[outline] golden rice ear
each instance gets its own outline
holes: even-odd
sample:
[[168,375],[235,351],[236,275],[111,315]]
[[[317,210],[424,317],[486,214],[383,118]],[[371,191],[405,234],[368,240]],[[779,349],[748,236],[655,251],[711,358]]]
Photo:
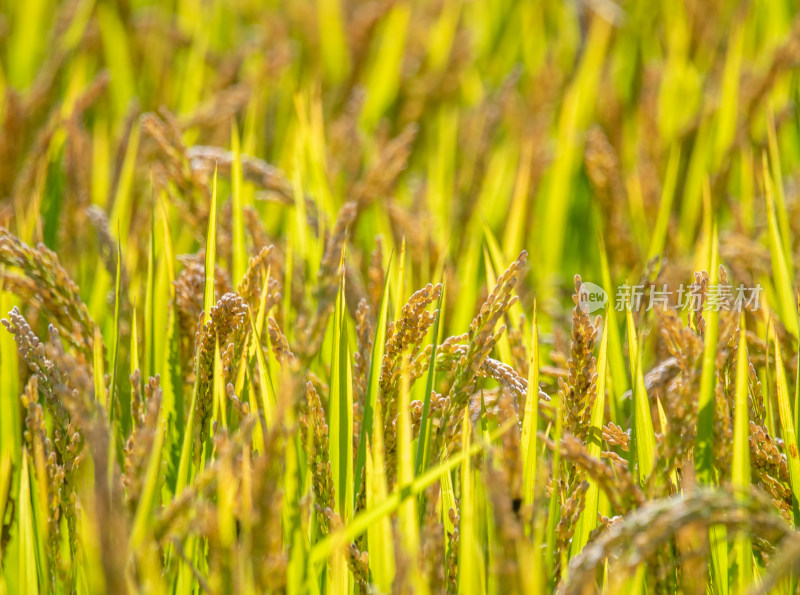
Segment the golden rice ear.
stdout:
[[294,366],[296,363],[296,358],[290,348],[287,340],[280,327],[274,318],[268,316],[267,322],[270,341],[276,360],[283,365]]
[[[174,282],[176,312],[178,319],[181,362],[181,368],[188,377],[183,380],[189,383],[197,346],[196,342],[198,328],[198,324],[202,324],[203,304],[203,295],[205,280],[205,272],[204,268],[205,250],[194,254],[179,256],[178,259],[184,266]],[[215,265],[215,295],[223,295],[233,292],[229,276],[220,266]],[[245,293],[250,293],[249,284]]]
[[393,415],[393,408],[398,389],[398,382],[403,366],[402,358],[405,357],[410,361],[435,320],[436,311],[427,310],[431,305],[438,300],[442,290],[442,284],[429,285],[413,293],[401,310],[399,319],[390,323],[387,330],[384,355],[381,367],[380,393],[386,414]]
[[[247,303],[249,307],[255,311],[257,307],[263,283],[267,280],[267,274],[271,271],[271,267],[273,260],[273,246],[269,245],[264,247],[254,256],[249,259],[248,267],[236,290],[239,296]],[[273,273],[269,275],[269,281],[277,286],[278,282]],[[276,293],[274,290],[269,293]]]
[[358,449],[365,405],[367,396],[367,389],[369,369],[373,350],[373,342],[375,334],[374,319],[366,298],[362,298],[357,306],[355,319],[356,325],[357,349],[353,355],[354,420],[354,449]]
[[544,437],[546,446],[552,450],[558,449],[562,457],[583,471],[592,481],[596,482],[600,488],[613,503],[613,509],[625,513],[631,511],[645,502],[645,495],[631,473],[627,461],[613,452],[603,452],[601,459],[591,455],[586,446],[581,440],[570,434],[566,434],[559,443],[554,443],[551,439]]
[[[84,360],[67,353],[61,341],[58,329],[52,323],[48,328],[48,342],[39,340],[18,308],[14,307],[2,324],[14,337],[20,357],[26,364],[32,375],[21,396],[21,404],[27,409],[25,438],[33,449],[35,475],[54,490],[47,501],[48,545],[47,561],[52,571],[56,571],[62,545],[61,534],[61,517],[66,519],[70,554],[75,555],[80,541],[77,508],[77,478],[87,454],[85,446],[88,444],[92,458],[101,463],[109,458],[109,430],[98,402],[92,399],[93,389],[92,372]],[[106,485],[112,490],[119,486],[118,468],[111,466],[109,482],[99,489],[109,499],[114,498],[110,505],[119,505],[118,494],[107,494]],[[41,423],[41,411],[37,389],[43,394],[45,409],[52,420],[52,439],[47,437],[47,429]]]
[[140,384],[138,370],[134,373],[137,389],[133,392],[137,399],[131,403],[133,428],[124,447],[124,461],[121,481],[126,491],[126,502],[129,510],[133,515],[138,507],[147,468],[156,439],[157,426],[162,400],[162,391],[160,385],[160,377],[150,377],[144,386],[143,392],[138,388]]
[[94,329],[95,325],[84,302],[81,300],[79,288],[61,265],[56,254],[41,243],[33,249],[6,229],[0,227],[0,266],[19,269],[36,287],[36,293],[27,297],[37,306],[43,308],[52,322],[56,324],[65,340],[76,348],[88,362],[92,361],[93,353]]
[[197,376],[197,395],[195,407],[194,430],[195,434],[194,449],[195,461],[199,462],[203,445],[208,437],[210,419],[212,414],[215,354],[218,347],[222,356],[222,366],[226,383],[232,381],[234,371],[231,367],[234,360],[242,356],[241,352],[247,327],[247,306],[239,295],[231,293],[225,293],[211,310],[208,322],[199,327],[196,336],[195,368]]
[[729,490],[711,489],[706,488],[648,501],[631,514],[616,519],[609,530],[602,532],[579,554],[570,561],[567,581],[559,586],[557,593],[581,593],[594,584],[597,570],[609,556],[615,556],[615,569],[622,577],[632,576],[644,556],[648,558],[680,533],[682,529],[699,524],[704,530],[719,523],[728,526],[745,526],[752,535],[769,535],[773,538],[781,539],[791,531],[790,525],[775,516],[768,498],[761,494],[738,494]]
[[299,420],[302,433],[303,443],[311,473],[317,521],[324,536],[331,531],[330,520],[325,511],[335,510],[335,491],[328,454],[329,446],[328,425],[326,421],[325,411],[318,394],[312,383],[308,382],[306,386],[306,400],[301,412]]
[[390,323],[387,328],[383,358],[380,365],[378,398],[384,415],[383,426],[386,454],[387,476],[391,484],[394,477],[394,470],[398,408],[398,398],[402,375],[407,373],[409,385],[421,377],[431,355],[430,346],[422,348],[422,342],[435,322],[437,310],[429,311],[430,306],[438,301],[443,288],[441,284],[433,285],[429,283],[423,288],[414,292],[403,306],[398,319]]
[[593,351],[598,329],[590,322],[588,315],[579,305],[579,296],[582,285],[581,277],[575,274],[575,292],[573,296],[574,305],[572,320],[571,350],[568,365],[568,374],[567,381],[561,383],[561,395],[564,405],[564,429],[585,441],[588,435],[589,419],[596,395],[596,361]]
[[457,365],[454,377],[454,382],[450,389],[451,409],[456,410],[461,408],[465,403],[477,373],[493,348],[497,338],[495,328],[500,319],[506,314],[518,298],[513,292],[523,273],[527,258],[527,252],[523,251],[517,259],[498,277],[495,287],[483,303],[477,315],[471,322],[468,335],[469,344],[466,352],[462,356]]

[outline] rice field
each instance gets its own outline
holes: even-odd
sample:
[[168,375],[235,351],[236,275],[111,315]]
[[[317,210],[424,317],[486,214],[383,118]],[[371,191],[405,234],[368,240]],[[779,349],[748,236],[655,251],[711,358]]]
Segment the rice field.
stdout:
[[290,593],[562,593],[796,593],[800,585],[800,282],[800,15],[796,1],[776,1],[291,0],[0,0],[0,401],[0,594],[35,593]]

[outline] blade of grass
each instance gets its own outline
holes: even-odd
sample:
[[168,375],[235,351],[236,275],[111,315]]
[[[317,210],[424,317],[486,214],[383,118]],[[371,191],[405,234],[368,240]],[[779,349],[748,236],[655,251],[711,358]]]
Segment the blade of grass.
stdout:
[[[13,471],[13,452],[0,452],[0,511],[5,511],[12,491]],[[0,551],[0,565],[4,562],[8,551]]]
[[[404,358],[404,364],[401,373],[396,427],[397,439],[397,483],[399,491],[403,491],[414,482],[414,466],[412,446],[412,435],[410,413],[410,388],[408,364],[408,360]],[[415,560],[419,558],[420,540],[416,498],[407,498],[399,506],[397,528],[400,535],[401,551],[408,559]],[[420,593],[428,593],[427,585],[424,581],[418,566],[413,565],[410,569],[409,584],[413,586],[414,591]]]
[[259,333],[251,312],[249,314],[251,326],[251,331],[253,335],[255,352],[259,377],[259,394],[261,401],[261,407],[264,411],[265,423],[268,430],[273,427],[275,415],[275,394],[268,366],[262,347]]
[[[368,377],[368,381],[362,425],[362,429],[356,461],[354,480],[354,493],[359,493],[362,470],[365,464],[366,452],[366,438],[371,435],[380,383],[380,372],[385,350],[385,340],[388,321],[389,295],[389,273],[384,278],[383,290],[379,308]],[[392,260],[393,254],[390,258],[390,265]]]
[[[749,362],[748,358],[744,311],[740,312],[739,330],[739,339],[737,356],[733,448],[732,473],[732,485],[745,493],[750,489],[751,471],[750,467],[749,420]],[[735,557],[737,566],[736,585],[737,592],[742,593],[748,589],[753,581],[753,555],[751,537],[747,534],[742,532],[737,535],[735,543]]]
[[[209,32],[203,18],[203,10],[198,5],[197,16],[191,36],[191,45],[186,59],[183,64],[183,71],[178,89],[180,93],[176,100],[178,114],[188,114],[196,107],[200,99],[203,88],[204,77],[209,40]],[[196,132],[190,130],[189,133],[195,136]]]
[[121,244],[118,240],[117,244],[116,263],[115,288],[114,313],[114,336],[112,345],[111,362],[111,374],[109,390],[108,407],[109,420],[113,422],[115,415],[114,413],[116,404],[116,384],[118,364],[119,343],[120,335],[120,304],[121,282]]
[[648,251],[647,262],[658,256],[663,259],[665,242],[667,234],[668,226],[672,211],[672,206],[676,188],[681,155],[681,144],[676,142],[671,148],[663,185],[656,222],[651,236],[650,247]]
[[31,481],[29,469],[29,457],[26,449],[22,449],[22,466],[18,497],[19,507],[17,526],[20,542],[20,550],[18,576],[20,592],[34,594],[39,593],[39,586],[36,551],[36,540],[34,526],[34,516],[31,506]]
[[[45,42],[37,33],[47,26],[49,9],[49,3],[45,0],[36,0],[18,8],[16,12],[15,27],[10,31],[12,35],[6,41],[9,54],[15,58],[7,63],[9,82],[17,88],[25,88],[32,82],[36,73],[36,66],[44,56]],[[5,7],[4,11],[12,8],[13,4]]]
[[210,314],[211,308],[216,304],[215,293],[216,240],[217,183],[217,168],[215,167],[212,190],[212,195],[208,222],[207,237],[204,266],[204,274],[205,278],[203,303],[204,313],[204,322],[208,323],[210,319]]
[[102,337],[99,327],[95,326],[93,340],[93,365],[92,363],[94,397],[103,407],[108,407],[108,403],[105,385],[103,355],[103,348]]
[[[353,515],[354,495],[352,443],[353,429],[353,402],[350,359],[347,338],[345,300],[345,246],[343,246],[339,266],[339,285],[333,317],[330,366],[330,391],[328,407],[329,445],[329,458],[332,478],[334,486],[335,509],[344,524],[348,523]],[[345,544],[341,544],[332,551],[331,567],[327,587],[334,592],[347,593],[352,587],[350,574],[347,570],[345,559],[347,552]]]
[[[127,243],[129,239],[134,194],[131,190],[133,186],[136,160],[138,151],[141,128],[137,120],[131,129],[113,200],[109,221],[110,226],[116,227],[118,240],[124,245],[129,262],[136,256],[136,251],[127,251]],[[88,306],[93,319],[98,320],[103,320],[106,307],[107,290],[110,279],[104,269],[99,268],[92,287],[92,293]]]
[[[713,481],[713,434],[715,387],[717,375],[716,363],[719,311],[714,308],[705,310],[705,329],[703,338],[704,342],[698,411],[697,434],[697,443],[695,451],[695,467],[698,479],[701,484],[710,485]],[[709,275],[709,286],[716,286],[718,278],[717,271],[718,256],[716,240],[716,227],[714,226],[710,240],[711,256]]]
[[767,215],[770,254],[771,258],[774,284],[777,297],[781,320],[788,331],[797,339],[798,335],[798,321],[793,292],[793,282],[791,274],[790,262],[786,257],[786,253],[778,220],[776,219],[773,183],[770,177],[766,158],[764,154],[762,163]]
[[[168,430],[168,423],[169,413],[167,409],[162,407],[159,413],[154,441],[149,456],[139,501],[134,517],[129,543],[129,548],[134,551],[145,543],[146,538],[151,530],[160,495],[158,489],[162,466],[162,457],[163,447]],[[180,493],[181,489],[175,492]]]
[[431,230],[441,245],[446,245],[451,234],[452,219],[451,215],[452,209],[451,199],[454,185],[455,157],[457,153],[458,135],[458,110],[450,106],[442,106],[438,111],[433,126],[435,130],[428,155],[427,164],[427,184],[426,195],[427,205],[434,222]]
[[[606,311],[606,324],[608,328],[609,336],[608,355],[612,397],[610,401],[612,421],[619,423],[627,417],[624,410],[623,396],[630,386],[628,375],[628,369],[625,363],[624,355],[617,316],[616,307],[609,307]],[[610,272],[605,244],[602,237],[599,237],[600,253],[601,275],[603,286],[608,292],[612,291],[613,283]]]
[[754,197],[755,193],[753,148],[748,144],[745,144],[740,153],[740,176],[741,212],[740,219],[743,232],[748,236],[752,233],[753,227]]
[[527,215],[526,211],[530,202],[529,198],[532,163],[532,157],[534,150],[534,142],[532,138],[523,143],[509,212],[503,237],[503,254],[519,254],[523,248],[523,240]]
[[703,120],[697,132],[691,155],[687,156],[688,166],[686,175],[682,190],[681,210],[678,228],[677,244],[680,251],[688,251],[695,241],[697,222],[701,215],[703,204],[703,186],[708,174],[708,164],[710,153],[712,149],[712,130],[707,120]]
[[380,43],[368,72],[365,86],[367,94],[367,98],[361,112],[361,125],[365,130],[372,131],[380,119],[393,102],[398,92],[400,80],[399,75],[406,43],[406,35],[411,15],[411,5],[400,3],[394,6],[388,16],[384,18],[380,33]]
[[[375,585],[383,592],[390,592],[396,569],[394,555],[394,549],[391,545],[393,538],[390,520],[386,516],[370,524],[367,530],[370,558],[370,569]],[[387,484],[385,470],[384,455],[383,432],[382,424],[374,424],[372,444],[367,453],[366,466],[366,502],[367,510],[372,510],[377,504],[387,499]],[[381,420],[380,402],[376,402],[376,413]]]
[[[303,495],[301,491],[301,466],[300,453],[302,449],[301,439],[299,435],[292,436],[292,432],[297,426],[297,421],[295,405],[285,396],[289,393],[284,393],[284,400],[281,407],[283,426],[286,432],[285,462],[283,477],[283,489],[284,493],[282,511],[284,535],[284,543],[290,544],[289,559],[289,567],[296,566],[297,577],[295,584],[298,586],[302,584],[302,574],[307,556],[307,543],[305,538],[302,518],[301,503]],[[292,587],[291,575],[287,579],[288,586]],[[254,439],[261,435],[254,433]]]
[[715,154],[714,159],[715,168],[720,165],[736,135],[738,119],[739,95],[744,35],[744,27],[737,23],[729,38],[725,63],[723,74],[720,106],[717,113],[716,122]]
[[241,280],[247,270],[248,262],[245,240],[245,229],[243,215],[242,192],[242,165],[241,161],[239,132],[235,120],[231,122],[231,140],[233,159],[231,175],[232,187],[232,275],[234,279]]
[[130,362],[129,371],[132,375],[135,371],[140,370],[139,349],[137,315],[136,303],[134,301],[132,308],[131,334],[130,341]]
[[212,414],[212,428],[220,423],[222,428],[227,428],[228,424],[227,419],[227,407],[225,391],[225,384],[220,353],[218,335],[215,341],[215,347],[213,368],[212,391],[214,404]]
[[[553,581],[556,575],[556,529],[561,510],[561,501],[562,495],[559,489],[553,489],[549,498],[547,519],[545,529],[545,553],[544,557],[545,569],[545,575],[548,579],[548,586],[551,590],[554,586]],[[555,424],[551,426],[553,430],[552,439],[554,443],[560,444],[563,433],[563,416],[562,411],[564,406],[560,390],[553,398]],[[553,454],[551,468],[551,477],[561,479],[561,450],[557,448]]]
[[797,435],[793,426],[793,418],[788,384],[780,347],[778,337],[773,332],[775,363],[775,369],[778,410],[788,465],[793,506],[793,514],[795,527],[800,526],[800,508],[798,504],[800,500],[800,455],[798,451]]
[[[162,405],[175,421],[176,438],[182,435],[185,419],[183,392],[183,377],[180,356],[180,329],[178,315],[174,306],[167,310],[167,333],[166,338],[167,346],[164,352],[164,361],[159,363],[166,371],[161,380],[163,399]],[[163,254],[162,258],[166,269],[166,284],[171,305],[176,303],[175,281],[176,277],[174,266],[175,255],[165,200],[160,200],[159,205],[161,216],[163,236],[162,245]]]
[[142,375],[145,379],[151,376],[155,376],[156,330],[155,295],[156,290],[155,237],[154,205],[151,201],[150,214],[150,230],[147,252],[146,288],[144,309],[145,331],[145,364]]
[[104,115],[98,114],[93,124],[92,133],[91,188],[91,195],[92,203],[96,205],[104,205],[108,197],[111,183],[110,146],[108,118]]
[[[459,595],[480,592],[480,577],[479,566],[483,566],[482,557],[478,551],[479,544],[475,538],[475,532],[474,525],[477,519],[474,491],[475,491],[474,479],[470,457],[464,457],[461,466],[461,484],[459,540],[459,555],[458,591]],[[462,452],[469,452],[471,429],[469,415],[464,415],[462,426]]]
[[[703,338],[704,344],[698,408],[697,439],[695,450],[695,471],[700,484],[713,485],[716,481],[713,459],[715,394],[717,379],[716,363],[719,319],[719,307],[705,308],[705,328]],[[709,528],[709,543],[711,554],[712,583],[716,591],[723,594],[728,593],[728,552],[726,527],[722,525],[715,525]],[[708,182],[704,190],[706,204],[704,218],[705,234],[708,240],[709,288],[718,284],[718,265],[719,261],[717,227],[712,215]]]
[[[328,559],[334,549],[342,544],[351,542],[357,537],[365,532],[371,524],[396,511],[400,505],[405,499],[415,497],[436,481],[440,480],[443,474],[448,473],[462,464],[465,459],[481,452],[489,446],[485,443],[471,444],[467,450],[462,450],[455,455],[441,461],[423,473],[402,490],[396,489],[384,500],[378,503],[374,508],[365,510],[354,517],[350,523],[316,543],[309,554],[309,560],[311,564],[318,564]],[[494,442],[512,428],[516,421],[512,420],[505,423],[491,433],[490,440]]]
[[[447,0],[443,5],[439,17],[431,29],[429,36],[427,62],[433,71],[441,71],[447,66],[457,28],[463,0]],[[520,252],[516,249],[515,253]]]
[[635,454],[638,467],[640,485],[644,483],[653,470],[655,456],[655,436],[650,405],[644,381],[642,369],[642,355],[637,336],[632,310],[627,308],[627,323],[629,354],[631,365],[633,381],[633,406],[634,412],[632,433],[635,444]]
[[317,11],[319,27],[320,51],[323,61],[324,71],[331,83],[341,83],[347,76],[350,69],[350,58],[346,35],[345,21],[343,17],[342,1],[338,0],[317,0]]
[[115,117],[120,120],[127,110],[130,100],[134,97],[136,88],[129,48],[131,47],[125,27],[121,21],[116,6],[112,4],[98,3],[97,12],[105,63],[107,68],[114,73],[110,86]]
[[[797,434],[798,441],[800,444],[800,364],[797,367],[795,378],[795,385],[794,404],[793,408],[794,414],[794,427]],[[797,305],[798,322],[800,322],[800,292],[795,293],[795,302]],[[798,362],[800,363],[800,342],[798,342],[796,350],[798,358]]]
[[[22,438],[21,425],[16,421],[20,419],[19,380],[19,365],[17,347],[13,336],[4,329],[0,333],[0,409],[3,413],[0,417],[0,456],[13,455],[15,461],[19,460],[20,447]],[[10,311],[13,305],[12,295],[3,290],[3,271],[0,270],[0,312],[4,314]]]
[[353,406],[350,359],[347,337],[346,324],[344,262],[344,249],[340,261],[341,274],[333,321],[333,338],[332,347],[329,407],[330,449],[329,453],[334,484],[337,510],[343,522],[347,523],[352,516],[353,502],[353,468],[352,445],[353,423],[352,414]]
[[521,446],[523,461],[523,504],[530,507],[534,501],[537,461],[536,457],[537,443],[539,393],[539,344],[537,324],[537,304],[534,298],[531,330],[529,368],[523,421],[522,425]]
[[[459,269],[459,276],[470,279],[478,279],[481,247],[481,238],[480,227],[475,223],[473,218],[466,231],[464,242],[458,255]],[[469,283],[460,288],[459,297],[453,309],[451,322],[452,328],[467,329],[473,317],[477,296],[478,284]]]
[[[583,153],[582,143],[578,140],[594,105],[589,99],[595,95],[599,77],[611,37],[612,27],[608,21],[596,15],[591,22],[582,55],[575,75],[564,95],[558,122],[558,152],[554,163],[545,200],[541,203],[544,208],[543,216],[539,218],[536,240],[542,256],[539,277],[545,284],[543,288],[550,292],[552,276],[556,275],[562,260],[569,209],[573,195],[572,180]],[[546,294],[539,297],[546,303],[551,296]]]
[[767,130],[769,157],[772,167],[772,182],[774,186],[774,200],[778,226],[777,225],[778,234],[780,238],[785,260],[789,271],[793,270],[792,262],[791,233],[787,212],[780,153],[773,107],[770,100],[767,111]]

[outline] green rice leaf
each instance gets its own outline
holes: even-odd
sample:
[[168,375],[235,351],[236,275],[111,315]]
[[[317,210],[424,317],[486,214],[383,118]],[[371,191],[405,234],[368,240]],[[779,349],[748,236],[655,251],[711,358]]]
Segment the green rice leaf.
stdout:
[[669,220],[672,213],[672,206],[677,184],[678,172],[681,156],[680,144],[676,143],[671,149],[664,180],[656,223],[651,236],[650,247],[648,251],[648,261],[663,255]]
[[248,266],[247,251],[245,241],[245,228],[243,214],[242,167],[240,149],[240,143],[238,129],[234,121],[232,124],[231,141],[233,158],[231,177],[232,181],[232,275],[235,280],[241,280]]
[[115,288],[114,313],[114,336],[112,345],[111,364],[111,377],[109,389],[108,406],[108,410],[109,420],[113,420],[115,415],[116,397],[116,387],[120,334],[120,304],[121,282],[121,244],[117,241],[116,265]]
[[388,321],[389,297],[389,275],[387,274],[384,280],[382,293],[379,308],[368,377],[362,424],[362,429],[356,461],[354,479],[354,493],[359,493],[361,476],[366,457],[367,448],[366,444],[367,438],[373,431],[373,426],[380,385],[380,372],[385,350],[385,340]]
[[[704,344],[698,408],[697,443],[695,454],[695,467],[699,482],[710,485],[714,481],[713,468],[713,431],[714,415],[715,387],[717,380],[716,360],[719,317],[719,312],[716,308],[705,309],[703,314],[705,319]],[[709,270],[709,286],[715,286],[718,281],[717,269],[718,265],[718,256],[716,238],[716,228],[715,226],[710,237],[711,259]]]
[[29,468],[29,457],[26,449],[22,449],[21,476],[19,484],[19,510],[17,526],[19,533],[19,547],[20,551],[18,575],[18,584],[20,592],[36,594],[40,592],[38,565],[36,550],[36,536],[34,526],[34,513],[32,509],[31,478]]
[[798,317],[794,301],[792,277],[790,271],[791,261],[787,259],[781,229],[776,217],[773,184],[767,168],[766,156],[764,156],[763,165],[770,254],[772,263],[772,272],[781,320],[786,328],[794,337],[798,337]]
[[216,303],[215,292],[216,239],[217,189],[217,172],[215,167],[212,189],[212,195],[209,213],[205,255],[205,275],[203,304],[204,312],[204,322],[209,323],[211,309]]
[[[309,554],[311,564],[319,563],[327,559],[335,549],[344,543],[349,543],[367,530],[370,525],[387,515],[393,513],[405,499],[416,496],[433,483],[441,479],[443,475],[463,464],[466,459],[480,452],[488,446],[487,444],[472,444],[465,450],[438,463],[414,479],[411,484],[400,490],[395,489],[388,497],[373,508],[359,513],[347,526],[316,543]],[[509,430],[514,425],[512,421],[504,424],[492,432],[490,436],[491,441],[495,441]]]
[[335,491],[337,511],[346,523],[352,516],[354,491],[352,445],[353,425],[353,402],[350,357],[347,338],[345,314],[344,251],[340,261],[341,279],[334,312],[329,405],[330,459]]
[[775,371],[778,409],[783,439],[784,439],[792,496],[795,526],[800,525],[800,514],[798,514],[798,502],[800,502],[800,455],[798,451],[797,437],[793,423],[793,417],[791,407],[791,398],[778,338],[773,334],[774,343]]
[[522,425],[521,444],[523,463],[523,504],[532,505],[534,501],[535,483],[537,476],[537,438],[538,420],[539,390],[539,343],[537,323],[537,307],[536,300],[534,300],[531,330],[529,368],[523,421]]
[[[740,312],[739,330],[739,339],[737,353],[733,451],[731,477],[732,485],[746,492],[750,487],[751,470],[750,466],[749,421],[749,364],[744,312]],[[736,535],[735,548],[735,556],[737,567],[736,587],[738,592],[743,592],[753,583],[753,555],[751,537],[743,532]]]
[[642,369],[642,356],[631,308],[627,310],[627,322],[629,353],[633,379],[633,407],[634,411],[633,428],[633,438],[636,448],[635,452],[638,469],[639,482],[643,484],[650,475],[654,467],[655,455],[655,436],[649,401],[644,381]]

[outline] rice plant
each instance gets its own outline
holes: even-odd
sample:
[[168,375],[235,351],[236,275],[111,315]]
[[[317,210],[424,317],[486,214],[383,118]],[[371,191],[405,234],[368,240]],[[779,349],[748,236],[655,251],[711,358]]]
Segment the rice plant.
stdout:
[[0,593],[721,593],[794,593],[800,584],[800,283],[800,84],[800,19],[794,2],[535,2],[527,0],[180,0],[171,3],[136,0],[0,1],[0,430]]

